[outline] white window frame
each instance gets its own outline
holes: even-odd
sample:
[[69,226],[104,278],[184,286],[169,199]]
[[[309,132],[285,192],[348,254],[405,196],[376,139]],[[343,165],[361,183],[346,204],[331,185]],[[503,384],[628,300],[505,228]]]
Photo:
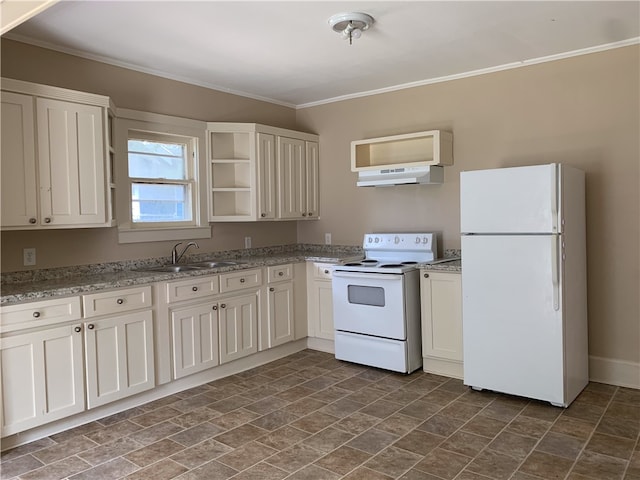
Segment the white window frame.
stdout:
[[[211,229],[208,223],[206,210],[207,200],[207,180],[205,151],[206,131],[206,123],[194,120],[123,109],[117,109],[115,123],[115,152],[116,216],[118,220],[119,243],[127,243],[211,238]],[[187,181],[191,186],[191,204],[192,220],[184,222],[132,222],[132,185],[138,177],[129,177],[128,166],[128,138],[147,138],[153,141],[168,142],[177,141],[188,144],[187,173]],[[166,180],[166,184],[185,183]]]

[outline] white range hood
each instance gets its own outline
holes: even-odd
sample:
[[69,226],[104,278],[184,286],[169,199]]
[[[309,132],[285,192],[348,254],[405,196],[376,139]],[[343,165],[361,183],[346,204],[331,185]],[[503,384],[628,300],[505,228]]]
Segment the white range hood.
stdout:
[[388,186],[412,184],[441,184],[444,180],[444,168],[440,166],[417,166],[413,167],[386,168],[371,170],[362,170],[358,172],[358,177],[357,186],[361,187],[380,186]]

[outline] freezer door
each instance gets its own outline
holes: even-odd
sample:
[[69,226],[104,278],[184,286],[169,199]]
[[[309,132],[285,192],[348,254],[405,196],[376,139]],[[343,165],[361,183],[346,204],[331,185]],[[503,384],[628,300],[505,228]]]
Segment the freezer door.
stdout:
[[460,179],[461,201],[461,233],[557,233],[561,231],[559,223],[559,196],[557,179],[560,172],[558,164],[508,168],[462,172]]
[[464,383],[470,386],[542,400],[565,406],[562,298],[562,287],[559,251],[560,238],[556,235],[541,235],[487,236],[475,235],[462,237],[463,340],[464,360]]

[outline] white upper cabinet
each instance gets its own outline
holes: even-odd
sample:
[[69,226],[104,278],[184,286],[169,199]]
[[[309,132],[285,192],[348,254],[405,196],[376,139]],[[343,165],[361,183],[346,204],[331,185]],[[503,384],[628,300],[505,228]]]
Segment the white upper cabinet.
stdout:
[[110,160],[107,129],[109,101],[106,97],[7,79],[3,79],[2,106],[2,228],[6,230],[90,227],[112,226],[111,210]]
[[208,122],[208,143],[210,167],[209,221],[295,220],[318,217],[318,135],[309,134],[256,124]]

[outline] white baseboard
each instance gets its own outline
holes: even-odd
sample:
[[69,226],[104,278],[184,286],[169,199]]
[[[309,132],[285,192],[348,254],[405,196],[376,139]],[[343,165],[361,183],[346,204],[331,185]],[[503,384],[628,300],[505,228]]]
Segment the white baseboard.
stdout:
[[589,377],[591,381],[625,387],[640,389],[640,363],[619,360],[594,356],[589,356]]
[[311,349],[333,354],[335,353],[334,341],[330,340],[313,337],[307,337],[307,347]]

